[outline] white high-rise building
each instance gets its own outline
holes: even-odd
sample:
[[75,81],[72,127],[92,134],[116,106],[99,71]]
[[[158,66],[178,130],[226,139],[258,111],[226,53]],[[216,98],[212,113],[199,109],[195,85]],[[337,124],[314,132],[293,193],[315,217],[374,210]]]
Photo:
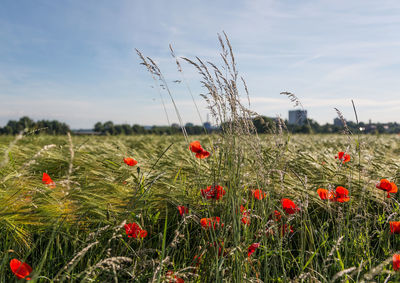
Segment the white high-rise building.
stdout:
[[289,113],[289,118],[288,123],[294,125],[303,125],[306,123],[307,119],[307,110],[290,110]]

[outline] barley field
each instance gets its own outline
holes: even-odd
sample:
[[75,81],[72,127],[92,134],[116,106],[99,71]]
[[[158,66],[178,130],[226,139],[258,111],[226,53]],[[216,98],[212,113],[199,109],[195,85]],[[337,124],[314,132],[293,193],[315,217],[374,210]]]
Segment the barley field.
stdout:
[[[26,129],[16,136],[0,136],[0,225],[1,247],[0,282],[26,281],[39,282],[380,282],[399,282],[400,256],[400,210],[397,184],[400,178],[400,135],[364,135],[349,129],[340,110],[336,111],[343,125],[343,135],[292,135],[280,117],[273,122],[257,121],[270,134],[259,135],[253,123],[260,116],[250,109],[250,99],[246,83],[238,74],[236,63],[228,37],[219,35],[222,63],[219,67],[211,62],[178,57],[170,47],[178,72],[183,73],[182,61],[197,69],[206,94],[202,94],[213,120],[219,127],[218,133],[197,136],[188,136],[167,80],[154,60],[137,51],[139,57],[154,81],[169,97],[182,130],[182,135],[160,136],[152,135],[118,136],[49,136],[41,134],[39,129]],[[298,98],[290,92],[281,92],[297,107],[303,108]],[[353,103],[356,125],[358,121],[356,108]]]
[[[0,173],[1,249],[0,282],[13,282],[18,279],[10,270],[10,260],[17,259],[33,268],[28,277],[33,282],[337,282],[397,282],[400,277],[394,270],[397,264],[393,257],[398,251],[400,242],[395,223],[399,219],[399,195],[376,188],[377,184],[384,178],[398,184],[400,176],[400,136],[316,135],[292,135],[281,133],[273,135],[249,135],[169,136],[100,136],[96,137],[27,135],[18,137],[0,136]],[[190,143],[197,140],[210,155],[199,159],[189,148]],[[344,201],[330,197],[339,186],[349,191]],[[341,151],[350,155],[350,162],[335,157]],[[123,162],[128,156],[139,162],[132,167]],[[326,195],[316,193],[319,188],[329,190]],[[52,182],[43,179],[43,173],[48,174]],[[289,207],[283,199],[291,200]]]

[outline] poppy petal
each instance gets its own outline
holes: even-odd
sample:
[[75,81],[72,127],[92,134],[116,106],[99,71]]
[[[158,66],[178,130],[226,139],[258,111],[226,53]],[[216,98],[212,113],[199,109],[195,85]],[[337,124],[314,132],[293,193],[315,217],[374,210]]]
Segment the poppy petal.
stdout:
[[344,152],[338,152],[338,155],[334,157],[336,158],[334,159],[338,159],[344,163],[349,162],[351,160],[351,156],[348,154]]
[[[32,271],[32,267],[30,267],[27,263],[23,263],[17,259],[12,259],[10,262],[10,266],[11,270],[17,278],[22,279],[28,276]],[[25,278],[28,280],[31,278]]]
[[210,153],[207,151],[204,150],[197,152],[195,156],[196,158],[203,159],[209,157]]
[[49,185],[50,188],[54,188],[55,187],[55,183],[50,177],[47,173],[43,173],[42,182],[44,184]]
[[264,193],[261,189],[255,189],[257,190],[252,190],[253,195],[255,199],[261,200],[266,197],[265,191]]
[[282,206],[286,213],[288,214],[292,214],[296,213],[299,209],[293,201],[285,198],[281,200]]
[[348,202],[350,199],[348,195],[349,193],[347,189],[341,186],[339,186],[336,188],[335,197],[334,201],[341,202],[341,203],[346,202]]
[[135,238],[139,237],[144,238],[147,236],[147,231],[140,228],[140,226],[136,223],[129,223],[124,225],[125,230],[128,237],[131,238],[131,237]]
[[188,213],[189,212],[188,208],[187,208],[184,206],[178,206],[178,209],[180,216],[184,216],[183,215]]
[[328,197],[329,191],[326,189],[319,188],[318,190],[317,188],[317,192],[321,200],[325,200],[329,198]]
[[125,158],[123,159],[124,163],[125,163],[129,166],[135,166],[138,162],[132,158],[128,157],[129,158]]
[[200,142],[198,141],[194,141],[190,143],[189,149],[193,152],[195,153],[200,152],[203,150],[201,144],[200,146]]
[[250,257],[260,245],[260,243],[254,243],[250,245],[248,249],[248,257]]
[[396,271],[400,268],[400,254],[394,254],[393,257],[393,270]]

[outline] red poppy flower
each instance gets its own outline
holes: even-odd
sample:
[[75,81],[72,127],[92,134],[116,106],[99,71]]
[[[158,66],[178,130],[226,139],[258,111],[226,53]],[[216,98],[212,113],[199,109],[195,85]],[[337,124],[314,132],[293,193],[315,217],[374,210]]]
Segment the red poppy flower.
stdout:
[[202,148],[199,141],[195,141],[191,143],[190,144],[189,148],[192,152],[196,153],[196,158],[204,159],[210,155],[210,153]]
[[344,163],[349,162],[351,159],[350,155],[346,153],[346,154],[343,152],[338,152],[338,155],[334,157],[336,158],[334,159],[338,159]]
[[334,201],[335,197],[335,194],[334,193],[329,191],[326,189],[319,188],[318,190],[317,188],[317,192],[319,196],[321,199],[322,200],[328,200],[326,199]]
[[213,228],[215,231],[216,227],[221,226],[221,228],[225,225],[222,223],[220,223],[220,217],[213,217],[211,218],[202,218],[200,221],[201,226],[206,229],[210,228],[208,227],[213,227]]
[[53,188],[55,187],[55,183],[50,177],[47,173],[43,173],[42,182],[44,184],[49,185],[49,187]]
[[261,200],[266,197],[265,191],[264,193],[261,189],[255,189],[257,190],[252,190],[252,193],[254,197],[255,198],[259,200]]
[[241,221],[242,223],[248,226],[249,225],[250,225],[251,220],[249,219],[251,218],[246,215],[244,215],[243,217],[242,215]]
[[246,210],[246,209],[242,204],[240,207],[240,211],[242,215],[241,222],[246,225],[250,225],[251,220],[250,215],[250,211]]
[[394,254],[393,257],[393,268],[396,272],[400,267],[400,254]]
[[389,222],[390,226],[391,233],[394,234],[400,234],[400,222]]
[[193,141],[192,143],[191,141],[189,148],[192,152],[196,153],[202,151],[203,149],[199,141]]
[[204,198],[209,199],[214,199],[218,200],[223,197],[226,193],[222,186],[216,185],[212,185],[214,186],[208,186],[207,189],[201,189],[201,193]]
[[284,210],[285,210],[287,214],[293,214],[299,210],[299,209],[292,200],[284,198],[284,199],[281,200],[282,206]]
[[348,195],[348,190],[341,186],[338,186],[336,189],[334,200],[335,201],[343,203],[344,202],[348,202],[350,199]]
[[177,207],[180,215],[183,216],[183,215],[188,213],[189,211],[189,209],[187,207],[183,206],[179,206]]
[[184,280],[183,279],[176,276],[175,276],[173,271],[170,270],[166,273],[167,279],[170,279],[169,283],[184,283]]
[[279,222],[281,219],[281,213],[279,211],[275,210],[274,213],[275,219],[273,219],[277,222]]
[[376,188],[383,190],[387,192],[387,197],[390,198],[390,193],[397,193],[398,189],[396,184],[394,182],[390,182],[390,181],[386,179],[382,179],[379,184],[376,185]]
[[317,188],[317,192],[318,194],[321,199],[321,200],[325,200],[329,198],[328,197],[329,191],[326,189],[319,188],[318,190]]
[[250,257],[260,245],[260,243],[254,243],[250,245],[248,249],[248,257]]
[[137,238],[137,237],[141,238],[145,238],[147,235],[148,234],[146,230],[141,229],[139,225],[136,223],[128,223],[130,224],[125,224],[124,226],[126,233],[128,236],[129,237]]
[[10,266],[11,270],[17,278],[21,279],[26,278],[24,279],[29,280],[32,278],[27,277],[32,271],[32,267],[27,264],[28,263],[23,263],[17,259],[12,259],[10,262]]
[[125,163],[130,166],[135,166],[138,162],[132,158],[128,157],[123,159],[124,163]]

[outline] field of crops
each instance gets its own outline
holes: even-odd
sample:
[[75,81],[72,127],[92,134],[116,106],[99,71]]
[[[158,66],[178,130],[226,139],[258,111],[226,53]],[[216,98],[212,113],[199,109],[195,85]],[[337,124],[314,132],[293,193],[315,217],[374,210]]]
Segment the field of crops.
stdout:
[[[296,282],[368,281],[397,282],[400,278],[396,271],[398,264],[393,256],[400,248],[400,236],[392,222],[400,220],[399,195],[375,188],[383,177],[397,184],[400,178],[400,136],[345,136],[313,135],[293,136],[281,134],[260,136],[232,135],[190,137],[186,139],[182,136],[82,137],[27,135],[19,139],[11,136],[0,137],[0,173],[1,249],[0,282],[12,282],[18,279],[10,267],[10,260],[16,259],[30,266],[20,266],[16,273],[37,282]],[[202,159],[189,149],[189,143],[199,139],[203,149],[211,155]],[[335,158],[341,150],[347,152],[351,157],[349,162]],[[130,156],[139,163],[131,167],[122,160]],[[339,186],[346,188],[349,194],[340,199]],[[54,183],[42,181],[43,173],[48,174]],[[326,199],[316,191],[320,188],[327,189]]]

